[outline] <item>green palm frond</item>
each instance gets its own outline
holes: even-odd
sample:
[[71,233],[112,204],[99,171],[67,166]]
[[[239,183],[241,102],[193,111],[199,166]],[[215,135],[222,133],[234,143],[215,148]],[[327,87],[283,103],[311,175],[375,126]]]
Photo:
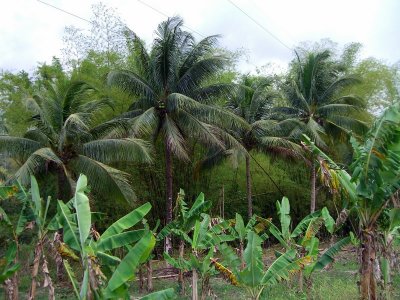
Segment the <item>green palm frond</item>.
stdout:
[[199,88],[204,81],[223,69],[227,63],[227,59],[224,57],[213,56],[213,57],[200,60],[191,66],[179,80],[177,83],[177,92],[184,94],[190,93],[194,89]]
[[109,195],[111,191],[117,200],[125,200],[131,203],[131,202],[136,200],[135,194],[130,184],[129,178],[129,174],[116,169],[83,155],[80,155],[70,162],[71,169],[77,174],[84,174],[88,177],[90,186],[98,192],[104,195]]
[[186,136],[192,136],[198,139],[205,144],[211,147],[215,147],[224,150],[224,145],[222,141],[215,135],[219,133],[216,131],[215,126],[210,125],[206,123],[202,122],[189,113],[183,110],[179,110],[178,117],[180,121],[181,127]]
[[[62,126],[61,122],[62,120],[61,119],[59,123],[56,119],[56,124],[55,125],[49,117],[52,116],[45,113],[45,112],[39,104],[40,99],[36,97],[34,97],[26,99],[26,103],[27,109],[31,112],[33,116],[32,118],[35,122],[37,127],[41,130],[51,139],[56,139],[57,135],[54,127],[52,126],[57,125],[55,126],[60,127]],[[58,118],[55,117],[61,114],[57,113],[55,113],[52,118],[53,120]]]
[[82,154],[94,160],[99,161],[103,163],[120,162],[137,162],[146,163],[151,162],[150,149],[150,144],[140,139],[126,138],[124,139],[104,139],[92,141],[87,143],[83,144]]
[[335,115],[330,115],[326,118],[326,122],[334,126],[339,128],[344,132],[348,133],[352,131],[353,132],[359,135],[362,134],[366,133],[366,132],[368,128],[368,124],[366,122],[357,119],[352,116],[345,116],[339,115],[333,114]]
[[95,113],[103,110],[107,108],[114,109],[114,103],[107,97],[97,100],[88,101],[83,103],[77,107],[76,112],[81,112],[90,113],[91,115],[95,115]]
[[37,142],[41,144],[42,145],[48,145],[49,141],[48,137],[40,130],[38,128],[32,127],[34,128],[29,128],[26,132],[23,137]]
[[24,185],[28,185],[30,181],[30,176],[38,173],[42,171],[46,168],[46,163],[51,162],[56,164],[61,167],[64,166],[62,162],[56,154],[49,148],[40,148],[31,154],[17,171],[14,176],[16,178]]
[[208,104],[212,103],[220,97],[227,98],[227,99],[232,98],[237,94],[238,86],[239,85],[222,83],[223,84],[213,84],[202,87],[197,88],[190,92],[189,96],[191,96],[191,98],[204,104]]
[[324,103],[329,102],[329,101],[334,94],[338,92],[342,89],[348,86],[350,86],[361,82],[360,79],[354,76],[345,76],[336,80],[328,87],[326,89],[323,93],[319,98],[319,103]]
[[22,138],[3,135],[0,138],[0,153],[4,153],[7,157],[11,157],[24,160],[37,150],[41,148],[41,144],[39,142],[26,138]]
[[68,85],[64,95],[63,96],[62,110],[63,112],[63,119],[65,119],[72,113],[79,111],[79,107],[83,104],[84,98],[85,93],[96,90],[95,88],[84,81],[73,81]]
[[334,103],[333,104],[329,104],[322,106],[317,109],[317,113],[323,116],[328,116],[332,114],[344,115],[347,116],[353,113],[361,111],[361,108],[353,105],[348,104]]
[[118,118],[120,117],[116,118],[100,124],[95,127],[91,128],[89,132],[91,136],[95,139],[110,138],[119,138],[126,137],[128,134],[131,127],[131,124],[132,120],[124,118]]
[[218,41],[219,36],[217,35],[212,35],[214,36],[210,36],[206,37],[200,41],[192,47],[191,48],[185,59],[180,67],[180,70],[179,77],[183,77],[186,72],[197,62],[203,58],[204,58],[204,56],[213,52]]
[[133,119],[131,128],[131,132],[132,132],[134,136],[138,136],[147,134],[151,134],[157,126],[159,121],[157,116],[157,112],[155,108],[151,107],[135,118]]
[[132,52],[134,57],[133,62],[136,74],[146,74],[149,72],[150,64],[150,58],[148,53],[146,49],[145,42],[141,39],[132,31],[128,29],[127,33],[126,31],[128,46]]
[[185,161],[189,161],[190,159],[187,152],[186,147],[186,143],[184,138],[180,130],[173,119],[166,114],[162,129],[165,139],[165,141],[173,154],[180,159]]
[[171,111],[182,109],[195,116],[200,120],[206,123],[215,125],[227,130],[244,129],[250,129],[250,128],[246,121],[232,113],[220,107],[209,105],[202,104],[184,95],[176,93],[172,93],[168,98],[169,102],[168,104]]
[[133,72],[125,70],[126,71],[113,71],[109,73],[107,77],[107,81],[109,85],[115,85],[119,87],[122,91],[128,92],[134,95],[145,95],[147,99],[155,99],[156,95],[152,87],[148,84],[146,80],[142,78],[137,74]]

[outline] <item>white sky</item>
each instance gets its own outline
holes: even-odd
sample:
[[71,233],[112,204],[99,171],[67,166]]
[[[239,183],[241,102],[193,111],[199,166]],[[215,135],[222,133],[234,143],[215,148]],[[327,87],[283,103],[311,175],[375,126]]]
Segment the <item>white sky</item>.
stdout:
[[[388,63],[394,63],[400,61],[400,0],[247,0],[230,0],[233,2],[275,35],[287,45],[292,47],[303,41],[318,41],[323,38],[329,38],[341,46],[351,42],[361,42],[364,46],[362,55],[378,57]],[[248,63],[244,59],[239,66],[242,71],[248,71],[269,63],[285,66],[292,57],[292,52],[283,46],[230,3],[229,0],[142,0],[146,3],[170,16],[179,15],[184,18],[186,25],[205,35],[222,34],[220,45],[232,50],[243,48],[248,52]],[[40,62],[51,61],[52,56],[61,57],[62,37],[65,26],[72,25],[82,28],[88,28],[90,24],[34,0],[0,0],[2,9],[0,15],[0,69],[15,71],[22,69],[30,71]],[[114,8],[133,31],[150,43],[157,24],[166,18],[143,4],[137,0],[102,0],[106,5]],[[91,5],[100,1],[88,0],[42,0],[48,3],[87,19],[91,17]]]

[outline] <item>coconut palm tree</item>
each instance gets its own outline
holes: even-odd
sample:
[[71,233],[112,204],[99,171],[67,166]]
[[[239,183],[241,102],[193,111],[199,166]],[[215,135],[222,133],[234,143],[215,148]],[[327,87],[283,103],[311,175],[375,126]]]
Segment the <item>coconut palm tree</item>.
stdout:
[[[248,128],[242,129],[236,132],[238,139],[247,151],[244,154],[246,166],[246,185],[248,208],[248,215],[250,219],[253,213],[252,196],[252,188],[250,170],[250,151],[256,149],[268,154],[276,154],[282,156],[287,156],[296,157],[300,156],[301,148],[294,140],[291,140],[291,131],[297,127],[287,128],[284,122],[278,122],[267,118],[277,96],[276,92],[272,90],[272,84],[271,79],[246,75],[240,79],[238,93],[233,97],[230,98],[226,106],[237,115],[243,118],[250,125]],[[295,125],[293,121],[291,125]]]
[[[298,137],[301,137],[301,133],[306,133],[319,146],[326,149],[327,142],[339,134],[345,134],[351,131],[356,132],[365,132],[366,126],[361,113],[364,107],[363,102],[360,98],[354,95],[344,95],[340,93],[344,88],[356,83],[359,81],[355,76],[343,75],[342,66],[333,60],[330,51],[326,50],[325,51],[309,52],[302,57],[296,52],[297,59],[292,64],[287,83],[284,87],[284,90],[288,106],[274,108],[273,113],[271,117],[280,120],[285,120],[285,122],[296,122],[301,121],[301,125]],[[311,167],[311,197],[310,210],[314,213],[316,202],[316,195],[315,191],[316,177],[315,159],[310,159],[313,163]]]
[[[227,58],[216,53],[215,47],[218,36],[208,36],[197,43],[191,34],[182,30],[183,22],[179,17],[173,17],[159,24],[151,49],[147,51],[143,41],[130,31],[130,42],[134,65],[133,70],[114,71],[109,74],[108,78],[109,84],[115,84],[139,98],[132,104],[131,111],[126,114],[133,117],[132,133],[136,135],[151,135],[155,142],[159,137],[164,143],[166,179],[166,224],[172,221],[173,178],[172,157],[188,161],[190,157],[188,150],[188,141],[195,139],[204,144],[224,148],[226,143],[234,144],[235,140],[226,130],[247,126],[244,121],[233,114],[217,106],[212,105],[214,99],[229,91],[229,85],[223,84],[206,85],[227,65]],[[167,238],[166,243],[166,250],[172,249]]]
[[20,165],[14,176],[24,184],[28,184],[30,180],[30,175],[42,174],[48,172],[57,173],[58,183],[58,198],[62,200],[69,200],[74,188],[74,182],[81,172],[85,174],[91,179],[89,183],[94,190],[106,196],[111,191],[116,198],[130,200],[134,198],[134,193],[130,185],[128,175],[108,164],[113,162],[150,161],[148,144],[142,140],[130,138],[114,138],[109,133],[107,123],[95,126],[98,114],[112,103],[105,98],[97,99],[98,94],[94,87],[83,81],[75,81],[67,79],[60,79],[52,83],[51,81],[45,82],[38,92],[26,101],[28,109],[32,114],[31,126],[22,137],[0,135],[0,153],[17,161]]

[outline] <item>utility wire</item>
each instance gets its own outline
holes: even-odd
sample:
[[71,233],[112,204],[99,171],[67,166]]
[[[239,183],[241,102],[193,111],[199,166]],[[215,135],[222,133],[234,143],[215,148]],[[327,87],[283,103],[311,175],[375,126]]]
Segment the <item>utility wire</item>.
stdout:
[[[136,0],[143,5],[144,5],[158,13],[168,18],[169,16],[163,12],[152,6],[148,4],[141,0]],[[192,28],[188,27],[190,26],[183,25],[183,27],[184,27],[195,33],[204,38],[206,37],[206,36],[197,31]]]
[[249,152],[249,155],[252,159],[264,173],[268,177],[275,187],[281,194],[283,197],[285,194],[283,192],[276,183],[270,175],[262,166]]
[[252,17],[242,9],[238,6],[232,1],[231,0],[227,0],[229,3],[235,7],[240,11],[252,21],[257,25],[264,31],[274,38],[277,41],[286,48],[291,51],[293,51],[293,49],[287,45],[280,39],[278,37],[265,27]]
[[36,0],[39,2],[53,8],[70,15],[84,21],[89,23],[92,24],[93,24],[93,22],[70,12],[64,10],[51,4],[45,2],[40,0]]

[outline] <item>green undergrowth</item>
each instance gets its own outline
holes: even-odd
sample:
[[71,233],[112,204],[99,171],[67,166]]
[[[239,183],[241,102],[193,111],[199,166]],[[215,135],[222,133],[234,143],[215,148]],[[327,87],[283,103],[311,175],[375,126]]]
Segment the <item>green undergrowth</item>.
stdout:
[[[291,300],[304,299],[325,299],[323,300],[359,299],[358,288],[357,284],[358,278],[358,265],[356,259],[356,251],[353,249],[348,249],[338,255],[337,259],[333,266],[329,269],[314,273],[312,277],[312,284],[304,283],[303,293],[299,291],[296,278],[289,282],[283,282],[274,286],[263,294],[262,299]],[[243,289],[231,285],[221,277],[214,277],[210,281],[214,293],[218,299],[237,300],[242,299],[246,299],[246,294]],[[56,299],[75,299],[69,282],[66,280],[62,282],[55,282],[56,295]],[[24,271],[29,265],[29,253],[25,251],[27,259],[20,276],[20,299],[24,299],[29,289],[30,283],[30,275]],[[177,278],[168,278],[166,279],[153,279],[154,291],[172,287],[178,291]],[[395,275],[393,281],[393,288],[391,299],[400,299],[400,275]],[[146,291],[138,293],[138,280],[132,284],[132,299],[140,299],[140,297],[146,295]],[[177,299],[191,299],[190,290],[190,275],[186,280],[186,295],[177,297]],[[38,288],[37,299],[41,300],[48,299],[47,290],[41,287]],[[153,264],[155,274],[157,269],[165,267],[165,262],[158,262]],[[271,257],[272,249],[266,251],[265,260],[267,264]],[[4,291],[0,287],[0,299],[4,299]],[[54,270],[50,270],[54,281],[55,275]]]

